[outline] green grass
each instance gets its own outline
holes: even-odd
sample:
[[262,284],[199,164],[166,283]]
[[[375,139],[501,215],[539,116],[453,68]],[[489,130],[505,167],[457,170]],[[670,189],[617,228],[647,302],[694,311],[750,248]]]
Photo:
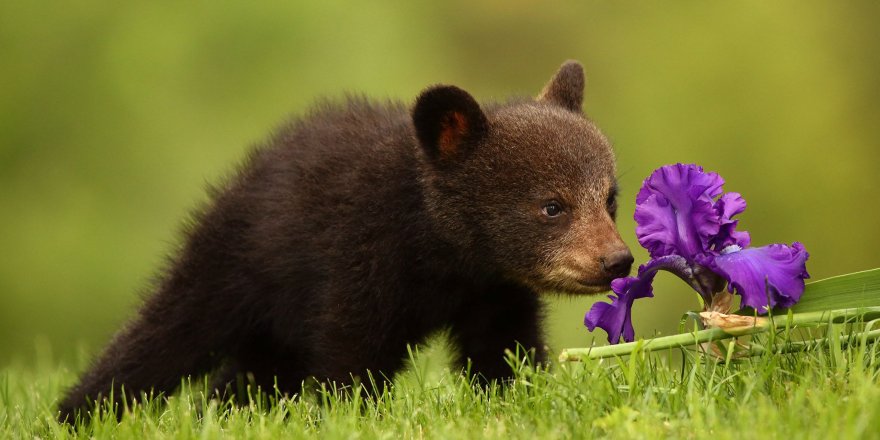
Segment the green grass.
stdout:
[[333,390],[281,399],[271,406],[257,400],[245,407],[205,398],[201,381],[186,382],[180,393],[128,409],[119,424],[114,416],[97,418],[74,432],[54,422],[54,406],[63,388],[74,380],[74,373],[68,368],[43,362],[34,367],[9,366],[0,372],[0,438],[46,438],[59,437],[126,438],[534,438],[604,437],[617,438],[880,438],[880,344],[871,343],[789,354],[769,354],[726,363],[691,352],[642,353],[626,358],[553,365],[551,371],[537,371],[525,363],[513,362],[517,379],[506,387],[477,388],[462,376],[437,366],[443,353],[437,349],[425,356],[415,356],[414,366],[397,378],[391,390],[375,399],[346,398]]

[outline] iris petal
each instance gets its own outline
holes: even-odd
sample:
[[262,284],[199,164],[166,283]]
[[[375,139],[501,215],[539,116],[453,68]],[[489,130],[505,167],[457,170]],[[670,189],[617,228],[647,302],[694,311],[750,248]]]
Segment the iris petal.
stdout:
[[608,342],[612,344],[618,343],[622,334],[625,342],[630,342],[634,340],[634,332],[631,319],[631,310],[634,300],[641,297],[653,297],[650,281],[645,282],[641,279],[636,277],[616,278],[612,283],[612,291],[617,295],[609,295],[611,303],[598,302],[594,304],[586,315],[584,321],[585,326],[591,331],[598,327],[606,331],[608,335]]
[[733,220],[732,217],[741,213],[746,209],[746,202],[739,193],[731,192],[722,195],[714,204],[714,208],[720,219],[720,227],[718,233],[710,239],[710,244],[714,249],[719,251],[731,245],[737,245],[742,248],[747,247],[750,243],[750,236],[748,232],[735,230],[739,220]]
[[704,172],[703,168],[694,164],[679,164],[669,165],[657,169],[644,181],[643,186],[637,195],[636,204],[640,203],[652,193],[661,193],[670,194],[678,192],[691,192],[696,197],[703,196],[708,200],[713,199],[721,194],[721,188],[725,182],[720,175],[710,172]]
[[649,252],[652,258],[675,254],[683,256],[689,260],[705,252],[708,248],[712,237],[718,233],[721,225],[721,216],[715,208],[713,199],[719,195],[724,181],[718,174],[704,172],[700,166],[677,164],[659,168],[646,179],[637,197],[637,205],[634,217],[638,225],[636,231],[639,241]]
[[733,192],[729,192],[723,194],[717,201],[715,207],[723,222],[730,222],[732,217],[743,212],[747,206],[746,202],[739,193]]
[[[584,321],[584,325],[592,332],[597,327],[601,328],[607,332],[608,336],[608,343],[615,344],[619,342],[625,321],[626,308],[621,305],[620,298],[610,295],[611,303],[600,302],[594,303],[586,315]],[[631,319],[629,325],[631,328]]]
[[651,260],[639,268],[638,276],[615,279],[611,285],[614,295],[607,296],[611,299],[611,304],[601,302],[595,303],[585,317],[584,323],[591,332],[597,327],[601,328],[607,332],[609,343],[614,344],[619,342],[621,334],[625,342],[631,342],[635,337],[631,319],[631,309],[635,299],[653,297],[652,283],[657,271],[662,269],[672,272],[684,279],[691,277],[691,271],[684,257],[673,255]]
[[775,306],[787,308],[793,306],[800,298],[805,288],[804,279],[809,278],[805,263],[809,256],[802,243],[796,242],[789,246],[782,244],[772,244],[767,246],[730,251],[713,258],[702,258],[703,263],[728,280],[728,288],[731,292],[735,291],[742,296],[742,305],[751,307],[762,313]]

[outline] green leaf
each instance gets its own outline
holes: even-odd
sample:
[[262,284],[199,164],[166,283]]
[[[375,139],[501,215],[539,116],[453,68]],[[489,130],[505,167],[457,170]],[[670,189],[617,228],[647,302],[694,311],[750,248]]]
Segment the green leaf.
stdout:
[[880,306],[880,268],[828,278],[807,284],[803,295],[798,303],[791,308],[791,312],[798,313],[848,308],[875,307]]

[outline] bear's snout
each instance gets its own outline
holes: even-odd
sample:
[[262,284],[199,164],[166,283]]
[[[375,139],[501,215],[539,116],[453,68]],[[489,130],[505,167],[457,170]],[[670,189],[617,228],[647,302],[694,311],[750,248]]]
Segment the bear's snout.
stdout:
[[623,248],[625,249],[617,250],[600,257],[599,261],[603,271],[611,278],[621,278],[629,275],[634,261],[634,258],[628,248]]

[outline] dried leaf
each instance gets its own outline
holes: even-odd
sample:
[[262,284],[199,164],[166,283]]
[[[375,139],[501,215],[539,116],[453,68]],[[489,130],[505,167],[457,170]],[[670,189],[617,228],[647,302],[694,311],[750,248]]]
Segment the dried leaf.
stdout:
[[722,291],[717,293],[713,294],[712,301],[707,311],[711,312],[715,312],[723,314],[729,314],[732,308],[734,295],[726,291]]
[[699,313],[704,323],[709,328],[715,327],[720,328],[730,335],[738,335],[751,333],[755,327],[765,327],[770,324],[768,318],[750,316],[734,315],[721,313],[713,311],[707,311]]

